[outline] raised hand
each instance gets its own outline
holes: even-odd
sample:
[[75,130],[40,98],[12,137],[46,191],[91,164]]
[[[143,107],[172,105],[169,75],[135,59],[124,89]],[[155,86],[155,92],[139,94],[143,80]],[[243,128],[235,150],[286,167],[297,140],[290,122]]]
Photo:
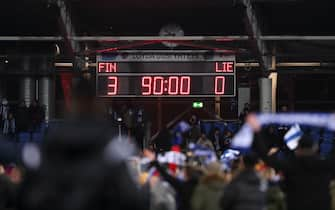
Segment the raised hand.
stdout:
[[261,130],[261,126],[255,114],[249,114],[246,119],[246,123],[252,128],[254,132],[259,132]]

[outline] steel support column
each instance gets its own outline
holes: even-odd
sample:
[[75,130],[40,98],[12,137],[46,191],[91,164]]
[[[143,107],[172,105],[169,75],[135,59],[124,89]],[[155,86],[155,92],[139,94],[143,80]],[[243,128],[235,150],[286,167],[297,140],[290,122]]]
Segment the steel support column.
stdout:
[[[25,76],[21,79],[20,88],[20,100],[24,101],[27,106],[30,106],[33,100],[36,100],[36,79],[31,76]],[[24,72],[28,72],[31,71],[31,66],[30,64],[31,60],[29,56],[25,56],[23,59],[22,65],[22,69]]]
[[267,78],[260,78],[259,80],[260,98],[260,112],[264,112],[267,113],[272,112],[272,80]]
[[54,98],[54,83],[52,78],[48,76],[40,77],[38,83],[39,103],[45,107],[45,119],[47,122],[54,117],[54,107],[55,103]]
[[30,106],[33,101],[33,100],[37,99],[35,97],[35,79],[29,76],[26,76],[22,78],[20,86],[20,99],[24,101],[26,105]]
[[279,73],[275,72],[276,68],[276,57],[274,54],[272,57],[272,63],[271,68],[272,72],[270,73],[268,78],[271,79],[272,83],[272,112],[275,113],[277,109],[277,88],[278,78],[278,74]]
[[[250,36],[252,37],[251,39],[254,43],[256,45],[260,63],[261,68],[265,74],[266,77],[268,73],[272,66],[272,62],[271,57],[268,52],[269,49],[266,42],[261,39],[262,33],[258,20],[256,11],[253,4],[251,0],[242,0],[245,7],[246,17],[246,25],[249,30]],[[273,112],[272,100],[275,95],[273,95],[273,84],[271,79],[267,78],[259,78],[260,103],[260,112]]]
[[245,7],[246,17],[246,23],[248,30],[249,28],[251,40],[253,40],[255,45],[257,46],[257,50],[260,58],[260,62],[262,70],[265,71],[269,70],[269,69],[271,65],[271,57],[267,55],[268,53],[268,47],[266,42],[261,39],[262,33],[260,26],[258,21],[256,12],[251,0],[244,0],[242,1]]

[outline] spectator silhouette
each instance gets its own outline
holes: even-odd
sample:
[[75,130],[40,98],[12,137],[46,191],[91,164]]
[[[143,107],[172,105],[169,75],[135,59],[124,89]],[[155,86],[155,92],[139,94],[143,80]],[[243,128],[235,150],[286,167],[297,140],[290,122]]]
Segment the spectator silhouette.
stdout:
[[12,139],[15,135],[16,131],[16,122],[13,114],[11,113],[9,113],[8,116],[8,118],[4,120],[3,133],[6,136],[12,137]]
[[16,122],[17,132],[27,132],[29,127],[29,112],[28,108],[25,104],[25,102],[21,102],[18,107],[16,113]]
[[225,210],[259,210],[265,208],[265,191],[266,190],[262,191],[261,186],[261,182],[254,168],[258,160],[257,155],[253,153],[244,156],[240,162],[240,166],[242,170],[232,181],[224,190],[224,195],[221,201],[221,207]]
[[90,210],[94,209],[105,210],[109,209],[130,210],[149,209],[148,192],[143,188],[138,188],[130,175],[125,157],[128,154],[123,152],[127,148],[117,141],[111,141],[112,137],[117,135],[117,130],[112,127],[103,120],[97,118],[95,114],[95,108],[94,91],[88,81],[79,81],[74,91],[75,106],[72,118],[57,126],[49,128],[45,141],[37,155],[40,159],[36,165],[28,170],[28,174],[23,184],[20,196],[20,204],[19,209],[26,210]]
[[279,159],[276,153],[268,155],[270,149],[266,147],[266,140],[255,116],[252,115],[248,117],[248,124],[253,128],[256,133],[253,147],[261,156],[264,161],[270,166],[283,173],[285,178],[284,183],[286,195],[287,210],[316,210],[320,209],[327,210],[331,210],[331,201],[329,189],[331,179],[334,175],[335,163],[334,155],[328,159],[323,159],[317,154],[318,146],[309,136],[303,136],[299,142],[298,146],[293,155],[284,159]]
[[45,112],[44,107],[39,105],[38,102],[39,101],[34,100],[31,104],[29,108],[28,107],[30,118],[30,123],[31,129],[32,131],[36,131],[44,120],[45,116]]

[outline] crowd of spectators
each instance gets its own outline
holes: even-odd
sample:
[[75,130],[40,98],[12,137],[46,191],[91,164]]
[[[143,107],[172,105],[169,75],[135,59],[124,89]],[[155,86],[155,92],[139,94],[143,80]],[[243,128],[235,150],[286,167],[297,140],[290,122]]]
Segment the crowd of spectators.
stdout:
[[[215,121],[207,123],[205,124],[209,124],[208,131],[204,131],[207,129],[202,128],[201,124],[202,124],[196,115],[192,115],[188,121],[189,122],[182,122],[188,126],[186,133],[180,129],[178,125],[173,129],[166,128],[161,131],[156,139],[152,142],[154,150],[158,152],[166,151],[170,150],[171,146],[175,144],[179,144],[182,150],[186,150],[188,145],[191,143],[196,144],[208,149],[215,151],[218,157],[226,150],[230,148],[231,141],[233,136],[237,131],[241,124],[239,121],[225,122],[220,122],[220,125],[215,125]],[[230,128],[229,126],[233,127],[235,128]]]
[[136,107],[123,105],[121,108],[117,108],[112,106],[109,107],[107,111],[108,117],[109,120],[113,122],[114,125],[123,127],[122,128],[122,132],[125,135],[133,136],[139,148],[143,149],[144,147],[144,139],[146,135],[146,132],[149,120],[147,114],[144,109],[140,107]]
[[[173,155],[164,162],[152,153],[148,155],[154,162],[153,166],[159,173],[160,181],[169,183],[175,191],[171,196],[176,194],[177,209],[183,210],[220,209],[239,209],[302,210],[331,209],[331,199],[332,201],[332,209],[335,209],[335,196],[334,189],[335,171],[335,149],[326,155],[322,154],[319,147],[324,140],[320,132],[315,137],[311,136],[313,129],[304,129],[305,135],[299,140],[299,145],[295,151],[290,150],[284,142],[284,135],[291,128],[287,125],[272,125],[262,128],[254,128],[255,138],[252,152],[243,155],[238,151],[231,149],[231,142],[234,132],[228,129],[224,131],[214,125],[209,133],[204,132],[195,116],[192,116],[188,122],[189,126],[186,132],[178,127],[171,130],[165,129],[158,137],[154,148],[157,154],[169,154],[177,151],[168,147],[177,144],[186,158],[184,165],[179,163],[184,161]],[[249,120],[246,114],[247,123],[255,127],[253,120]],[[171,207],[171,201],[165,201],[165,208]],[[157,207],[151,209],[165,209]],[[330,131],[324,130],[324,134]],[[333,136],[331,140],[334,144]],[[178,165],[173,167],[170,165]]]
[[39,129],[41,125],[45,120],[45,108],[41,105],[35,100],[28,106],[24,101],[17,105],[13,104],[10,105],[5,97],[1,101],[0,108],[0,112],[1,120],[0,122],[1,134],[15,140],[18,133],[23,132],[34,132]]
[[[314,210],[318,209],[331,210],[331,200],[335,195],[334,183],[331,185],[335,170],[334,154],[326,158],[320,158],[314,142],[306,136],[301,139],[296,150],[281,156],[277,156],[281,149],[277,143],[278,139],[267,129],[261,130],[254,119],[246,119],[255,133],[252,151],[245,153],[230,148],[231,139],[234,134],[230,131],[221,135],[220,129],[215,127],[208,139],[198,125],[196,117],[192,116],[186,130],[179,127],[174,129],[175,134],[169,135],[172,147],[166,151],[138,150],[128,137],[111,140],[109,135],[116,131],[97,122],[76,121],[68,122],[54,130],[50,129],[44,147],[23,149],[22,162],[26,169],[21,168],[19,162],[0,168],[0,192],[2,209],[75,209],[82,210],[96,208],[102,209],[203,210],[238,210],[242,209],[259,210],[263,209],[276,210]],[[179,142],[176,137],[183,138]],[[199,138],[193,140],[190,136]],[[28,151],[29,155],[23,155]]]
[[179,123],[175,128],[163,130],[154,148],[141,150],[137,147],[136,142],[127,137],[116,136],[118,129],[103,121],[91,117],[81,118],[82,113],[90,113],[94,107],[86,105],[93,101],[86,95],[78,95],[78,118],[69,120],[56,127],[49,127],[44,143],[40,146],[29,144],[18,150],[0,144],[0,161],[4,161],[4,152],[11,148],[16,152],[6,158],[12,157],[12,164],[8,164],[0,170],[0,209],[37,210],[90,210],[94,209],[143,210],[297,210],[334,210],[335,192],[334,184],[335,164],[335,152],[333,151],[327,156],[320,156],[317,143],[307,135],[302,136],[295,150],[285,150],[281,133],[270,129],[261,128],[260,124],[255,116],[249,115],[244,119],[253,135],[253,143],[248,151],[236,150],[230,146],[235,132],[228,129],[222,133],[221,129],[214,126],[209,134],[203,131],[196,116],[192,116],[188,122]]

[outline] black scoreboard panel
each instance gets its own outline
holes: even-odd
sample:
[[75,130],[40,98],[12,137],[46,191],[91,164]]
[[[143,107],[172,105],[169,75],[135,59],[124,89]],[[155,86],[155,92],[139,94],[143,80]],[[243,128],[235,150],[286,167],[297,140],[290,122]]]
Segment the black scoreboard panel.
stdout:
[[104,62],[97,63],[97,95],[100,97],[213,97],[217,96],[224,97],[231,97],[236,95],[235,61],[231,61],[177,62]]
[[133,75],[123,76],[125,75],[113,76],[107,75],[103,76],[99,76],[97,88],[98,88],[98,96],[105,96],[134,97],[141,96],[145,97],[154,96],[163,96],[176,97],[180,96],[189,97],[210,97],[214,95],[227,95],[234,96],[234,76],[232,75],[221,76],[193,75],[171,75],[169,76],[161,75],[157,76],[139,75]]

